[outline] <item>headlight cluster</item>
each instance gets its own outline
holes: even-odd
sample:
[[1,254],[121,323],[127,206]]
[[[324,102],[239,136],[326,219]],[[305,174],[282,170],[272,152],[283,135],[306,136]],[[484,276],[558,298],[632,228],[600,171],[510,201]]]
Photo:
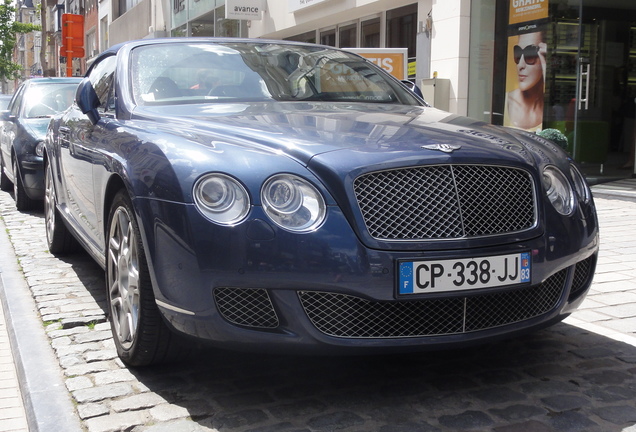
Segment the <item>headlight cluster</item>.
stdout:
[[35,153],[37,156],[42,157],[44,154],[44,148],[45,146],[44,141],[38,141],[35,147]]
[[211,220],[222,225],[233,225],[243,220],[247,215],[249,211],[250,203],[249,197],[244,187],[236,180],[226,175],[217,173],[213,173],[203,177],[196,182],[194,186],[194,200],[197,206],[202,213]]
[[591,192],[584,177],[578,169],[574,165],[570,165],[570,172],[573,179],[576,192],[579,198],[583,202],[588,203],[591,198]]
[[543,183],[548,198],[556,210],[563,215],[570,215],[574,212],[575,198],[578,197],[579,201],[586,203],[590,201],[591,197],[591,193],[585,179],[578,169],[574,165],[570,165],[570,172],[574,185],[574,190],[563,172],[554,166],[545,166],[543,173]]
[[[326,204],[321,194],[312,184],[298,176],[287,174],[277,174],[266,180],[261,189],[261,199],[264,211],[273,223],[286,230],[294,232],[303,233],[312,231],[322,224],[326,215]],[[193,193],[195,203],[199,210],[209,219],[221,225],[234,225],[244,220],[250,210],[250,198],[245,188],[235,179],[224,174],[212,173],[201,178],[195,183]]]
[[326,212],[326,207],[323,197],[315,187],[305,180],[297,176],[286,174],[280,174],[269,178],[262,187],[261,196],[263,207],[266,213],[274,223],[284,229],[296,232],[309,232],[318,227],[324,219]]

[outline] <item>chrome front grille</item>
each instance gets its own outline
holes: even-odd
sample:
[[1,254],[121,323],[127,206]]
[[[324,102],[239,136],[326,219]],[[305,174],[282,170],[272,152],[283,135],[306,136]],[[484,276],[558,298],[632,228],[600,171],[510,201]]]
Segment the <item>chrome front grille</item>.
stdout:
[[518,232],[532,228],[536,223],[537,214],[532,176],[522,170],[508,167],[473,165],[437,165],[375,172],[360,176],[354,182],[354,191],[366,226],[371,236],[381,240],[414,240],[468,238]]
[[563,292],[568,269],[563,269],[539,285],[507,291],[472,296],[394,301],[372,301],[353,296],[335,293],[300,291],[299,296],[303,307],[314,326],[323,333],[332,336],[346,338],[396,338],[459,334],[492,328],[519,322],[545,314],[556,307]]
[[214,295],[218,309],[223,318],[233,324],[249,327],[270,329],[278,327],[279,323],[278,317],[275,311],[267,290],[261,289],[244,289],[228,287],[223,287],[214,289]]

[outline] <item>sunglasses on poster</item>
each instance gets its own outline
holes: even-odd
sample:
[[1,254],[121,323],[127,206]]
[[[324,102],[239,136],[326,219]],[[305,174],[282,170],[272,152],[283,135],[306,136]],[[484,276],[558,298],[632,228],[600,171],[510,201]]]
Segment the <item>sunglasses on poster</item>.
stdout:
[[519,65],[522,55],[526,64],[531,65],[535,64],[539,55],[539,47],[535,45],[529,45],[524,48],[522,48],[516,44],[514,47],[514,62]]

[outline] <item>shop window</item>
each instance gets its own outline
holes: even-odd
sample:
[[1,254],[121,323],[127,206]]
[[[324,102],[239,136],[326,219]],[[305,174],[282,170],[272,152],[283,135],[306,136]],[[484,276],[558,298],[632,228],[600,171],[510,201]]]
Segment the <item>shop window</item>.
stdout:
[[335,47],[336,45],[336,30],[334,29],[330,29],[328,30],[324,30],[320,32],[320,42],[321,44]]
[[172,30],[171,32],[171,36],[174,37],[187,37],[187,26],[185,25],[183,25],[179,27]]
[[382,46],[380,44],[381,40],[381,22],[380,17],[376,17],[362,22],[361,25],[361,42],[360,46],[364,48],[378,48]]
[[408,58],[414,58],[416,54],[417,20],[417,4],[410,5],[387,11],[386,14],[386,47],[393,48],[408,48]]
[[346,48],[350,48],[357,47],[357,26],[356,22],[351,24],[345,25],[339,27],[339,47]]
[[191,29],[192,37],[211,37],[215,36],[214,13],[209,14],[191,22]]

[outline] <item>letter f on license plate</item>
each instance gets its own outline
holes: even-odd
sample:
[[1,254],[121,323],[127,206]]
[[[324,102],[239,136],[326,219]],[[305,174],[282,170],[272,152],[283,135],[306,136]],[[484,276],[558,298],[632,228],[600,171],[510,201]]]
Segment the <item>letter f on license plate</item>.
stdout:
[[514,254],[486,257],[432,261],[399,261],[398,290],[399,294],[419,294],[466,290],[522,284],[531,282],[531,258],[529,252]]

